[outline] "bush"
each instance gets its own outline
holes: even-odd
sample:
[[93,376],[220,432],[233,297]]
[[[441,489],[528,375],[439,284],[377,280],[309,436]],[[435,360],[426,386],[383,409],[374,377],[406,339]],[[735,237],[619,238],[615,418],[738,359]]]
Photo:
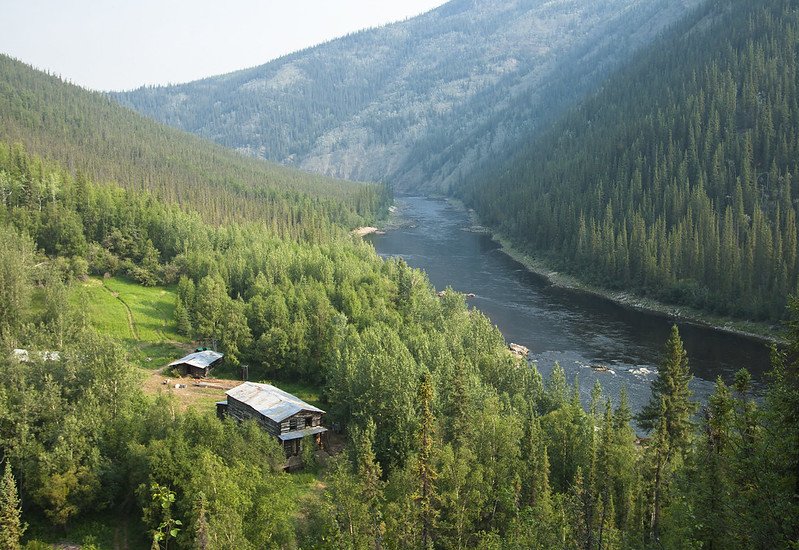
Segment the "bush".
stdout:
[[138,283],[144,286],[156,286],[161,282],[157,274],[154,273],[150,270],[133,264],[130,260],[123,261],[124,270],[127,275]]
[[109,250],[97,243],[90,243],[87,255],[89,272],[98,275],[103,275],[107,273],[114,275],[119,268],[120,264],[119,258]]
[[79,256],[75,256],[70,259],[70,273],[72,278],[80,280],[84,280],[88,277],[89,269],[89,262],[84,258]]

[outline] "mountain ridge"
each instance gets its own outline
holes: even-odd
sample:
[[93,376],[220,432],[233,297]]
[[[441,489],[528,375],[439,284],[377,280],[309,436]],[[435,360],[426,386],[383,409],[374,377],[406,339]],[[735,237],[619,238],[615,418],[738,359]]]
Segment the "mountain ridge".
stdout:
[[[405,21],[355,33],[252,68],[175,86],[142,88],[129,92],[111,94],[114,99],[148,116],[244,152],[319,173],[349,179],[389,182],[401,188],[430,187],[446,191],[467,171],[489,157],[501,154],[531,119],[541,125],[578,99],[631,51],[646,43],[694,6],[698,0],[606,0],[585,4],[569,0],[500,2],[493,0],[454,0],[434,10]],[[549,80],[560,80],[559,75],[567,77],[556,87]]]
[[145,189],[170,202],[190,203],[214,222],[243,217],[292,224],[302,209],[310,212],[309,203],[317,202],[316,213],[326,212],[327,219],[346,226],[372,220],[378,209],[386,207],[386,195],[379,187],[335,180],[242,155],[194,135],[165,126],[119,105],[103,93],[89,91],[5,55],[0,55],[0,141],[23,143],[29,152],[45,157],[101,181],[112,180],[129,189]]

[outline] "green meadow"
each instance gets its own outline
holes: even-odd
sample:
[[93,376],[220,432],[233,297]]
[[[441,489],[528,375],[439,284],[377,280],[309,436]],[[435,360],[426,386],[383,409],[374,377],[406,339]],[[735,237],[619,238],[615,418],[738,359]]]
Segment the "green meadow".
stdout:
[[89,323],[100,332],[116,339],[126,344],[134,362],[145,368],[152,369],[161,367],[187,349],[188,340],[177,333],[174,320],[175,290],[173,286],[146,287],[121,277],[104,278],[92,277],[74,287],[71,300],[85,311]]

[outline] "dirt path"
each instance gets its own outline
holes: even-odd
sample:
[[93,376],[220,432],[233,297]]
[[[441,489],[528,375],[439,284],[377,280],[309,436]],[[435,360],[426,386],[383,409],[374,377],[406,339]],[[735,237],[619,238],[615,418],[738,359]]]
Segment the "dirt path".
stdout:
[[136,341],[140,341],[140,339],[135,323],[132,312],[130,308],[126,302],[120,297],[119,293],[114,291],[109,288],[103,283],[103,288],[107,291],[124,306],[126,311],[129,328],[132,336]]
[[128,541],[128,529],[127,520],[123,520],[122,527],[118,525],[115,527],[114,538],[114,550],[129,550]]

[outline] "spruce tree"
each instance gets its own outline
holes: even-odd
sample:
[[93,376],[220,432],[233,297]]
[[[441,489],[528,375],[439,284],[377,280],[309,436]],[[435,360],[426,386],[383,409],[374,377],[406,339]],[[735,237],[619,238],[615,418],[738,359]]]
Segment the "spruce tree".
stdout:
[[659,423],[655,429],[652,442],[650,447],[651,453],[650,463],[652,469],[650,473],[651,479],[649,510],[649,541],[658,544],[660,537],[660,528],[665,488],[667,481],[668,467],[670,463],[669,457],[673,454],[668,433],[666,412],[664,403],[660,401],[661,413],[658,417]]
[[186,336],[190,336],[193,330],[188,310],[181,299],[177,297],[174,312],[177,331],[181,334]]
[[382,549],[382,541],[385,531],[381,509],[383,502],[383,492],[382,469],[376,459],[374,451],[374,443],[376,428],[374,421],[369,417],[365,429],[356,431],[353,438],[356,449],[356,466],[357,478],[361,484],[362,496],[369,512],[371,536],[374,550]]
[[666,432],[660,436],[667,439],[669,450],[684,453],[688,448],[694,427],[691,418],[696,409],[696,404],[689,400],[692,395],[689,385],[692,377],[689,370],[687,354],[684,349],[677,326],[673,325],[670,336],[666,344],[665,360],[661,363],[657,377],[651,385],[652,395],[649,402],[642,410],[636,418],[640,426],[649,431],[661,426]]
[[[775,347],[772,351],[772,364],[771,381],[764,409],[764,423],[767,433],[760,450],[756,455],[757,465],[764,480],[759,489],[770,497],[768,508],[760,508],[755,538],[759,544],[770,540],[789,547],[799,542],[799,413],[799,326],[799,297],[794,296],[789,299],[790,316],[787,333],[788,345],[785,350],[779,351]],[[751,437],[745,430],[746,440]]]
[[433,398],[433,387],[430,372],[425,372],[422,379],[418,394],[420,413],[418,466],[418,480],[419,484],[416,496],[422,528],[421,535],[422,548],[433,547],[432,532],[436,511],[434,507],[435,491],[434,483],[437,476],[433,462],[434,426],[435,421],[432,410]]
[[695,410],[695,404],[689,400],[692,393],[689,388],[691,377],[688,367],[688,359],[681,340],[677,326],[673,325],[670,336],[666,344],[665,358],[659,369],[657,378],[652,382],[652,395],[650,401],[637,417],[639,425],[645,429],[654,431],[651,447],[651,455],[652,467],[649,534],[652,541],[657,542],[660,537],[661,516],[664,505],[664,498],[676,457],[683,458],[690,446],[693,428],[691,416]]
[[16,484],[9,462],[6,461],[4,473],[0,485],[0,550],[18,550],[20,547],[20,541],[28,526],[21,521],[21,509]]

